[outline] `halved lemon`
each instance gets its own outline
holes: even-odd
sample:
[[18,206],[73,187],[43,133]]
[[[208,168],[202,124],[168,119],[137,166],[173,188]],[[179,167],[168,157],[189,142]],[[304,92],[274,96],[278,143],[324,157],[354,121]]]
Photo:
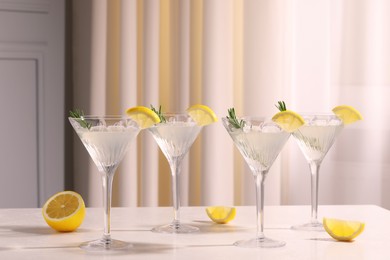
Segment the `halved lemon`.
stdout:
[[220,224],[224,224],[229,222],[235,218],[236,212],[236,208],[232,207],[220,206],[211,206],[213,207],[208,207],[206,208],[206,212],[210,219],[214,222]]
[[217,117],[213,110],[207,106],[205,105],[197,104],[192,106],[187,109],[187,112],[191,117],[198,125],[202,126],[210,124],[218,121]]
[[341,106],[337,106],[331,110],[336,114],[337,118],[338,117],[342,120],[345,125],[353,123],[359,120],[362,120],[363,118],[359,111],[354,108],[354,107],[346,105],[339,105]]
[[133,107],[126,110],[126,114],[132,119],[138,123],[138,124],[142,129],[147,128],[151,126],[160,122],[160,119],[158,115],[150,109],[146,107],[142,106],[135,106],[137,107]]
[[75,192],[71,191],[64,191],[56,194],[49,198],[44,205],[42,209],[42,213],[45,220],[49,226],[58,231],[62,232],[66,232],[73,231],[79,227],[82,223],[84,219],[85,215],[85,205],[81,195]]
[[323,226],[330,236],[337,240],[342,241],[351,241],[363,232],[366,223],[355,221],[342,220],[338,219],[324,218],[323,221]]
[[286,110],[276,113],[272,118],[272,120],[278,124],[282,129],[288,132],[293,132],[303,125],[304,125],[305,122],[303,118],[297,113],[290,110]]

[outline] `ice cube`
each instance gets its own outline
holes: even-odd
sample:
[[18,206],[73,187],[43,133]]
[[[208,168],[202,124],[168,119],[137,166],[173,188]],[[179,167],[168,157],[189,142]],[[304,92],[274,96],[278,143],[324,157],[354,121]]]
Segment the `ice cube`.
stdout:
[[307,125],[312,126],[326,126],[328,124],[328,120],[326,118],[319,116],[314,116],[314,117],[306,119],[305,117],[305,121],[307,122]]
[[107,131],[107,130],[106,126],[102,125],[98,125],[96,126],[92,126],[90,129],[90,131],[97,132],[103,132]]
[[124,126],[124,121],[121,120],[121,121],[116,122],[113,126]]
[[328,120],[324,119],[317,119],[312,123],[316,126],[327,126],[328,124]]
[[338,119],[333,119],[329,120],[328,124],[334,126],[340,125],[341,123],[342,122]]
[[246,124],[243,128],[243,132],[245,133],[249,133],[251,131],[252,127],[252,125]]
[[278,125],[271,123],[264,123],[261,128],[261,131],[264,133],[275,133],[280,132],[281,129],[280,128]]
[[106,125],[107,125],[105,120],[103,119],[99,119],[99,122],[95,125],[99,126],[103,126],[106,127]]
[[176,118],[173,116],[168,118],[168,122],[172,122],[172,123],[176,122]]
[[125,127],[121,125],[112,125],[107,127],[107,131],[116,132],[121,132],[125,131]]

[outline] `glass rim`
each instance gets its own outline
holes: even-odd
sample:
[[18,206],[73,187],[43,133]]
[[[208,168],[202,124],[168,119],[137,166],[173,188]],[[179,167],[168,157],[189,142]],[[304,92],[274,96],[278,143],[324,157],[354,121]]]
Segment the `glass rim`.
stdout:
[[162,115],[165,116],[189,116],[190,118],[190,115],[186,112],[162,112]]
[[[125,115],[103,115],[105,116],[99,115],[83,115],[82,117],[86,119],[128,119],[132,120],[129,116]],[[69,119],[79,119],[74,117],[68,116]]]
[[329,116],[335,116],[337,115],[331,112],[295,112],[298,114],[302,116]]
[[[245,115],[243,116],[237,116],[238,119],[247,120],[245,119],[257,120],[268,121],[272,121],[272,117],[262,116],[251,116]],[[226,120],[226,121],[228,120],[226,116],[225,117],[221,117],[221,120]]]
[[329,119],[329,118],[338,120],[339,121],[343,122],[343,120],[333,113],[299,113],[297,114],[301,115],[304,119],[307,118],[311,119],[317,117],[321,119],[322,118],[324,118]]

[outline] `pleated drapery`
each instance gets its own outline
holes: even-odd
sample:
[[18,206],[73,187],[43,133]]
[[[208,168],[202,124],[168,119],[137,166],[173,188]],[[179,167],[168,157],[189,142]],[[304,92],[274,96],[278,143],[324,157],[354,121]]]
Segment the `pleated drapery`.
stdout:
[[[234,107],[239,114],[270,116],[277,112],[274,104],[279,100],[285,100],[289,108],[301,112],[330,112],[335,105],[348,104],[359,109],[365,118],[362,122],[346,127],[325,159],[320,172],[320,204],[354,204],[371,203],[390,208],[390,192],[386,188],[390,184],[389,171],[390,151],[385,148],[390,125],[384,119],[388,114],[386,107],[390,78],[386,71],[390,62],[390,4],[384,0],[339,1],[333,0],[179,0],[91,0],[87,1],[73,1],[73,104],[89,114],[123,114],[127,108],[138,105],[161,105],[165,112],[181,112],[192,104],[201,103],[210,106],[220,118],[227,115],[227,108]],[[222,125],[218,122],[204,128],[183,163],[180,181],[181,205],[240,205],[253,204],[255,200],[253,177]],[[113,202],[114,206],[171,206],[169,165],[148,131],[142,131],[123,161],[115,177]],[[273,165],[266,180],[266,204],[310,204],[310,179],[309,168],[295,142],[291,139]],[[99,173],[78,139],[74,137],[74,188],[86,198],[88,206],[101,206],[101,186]]]

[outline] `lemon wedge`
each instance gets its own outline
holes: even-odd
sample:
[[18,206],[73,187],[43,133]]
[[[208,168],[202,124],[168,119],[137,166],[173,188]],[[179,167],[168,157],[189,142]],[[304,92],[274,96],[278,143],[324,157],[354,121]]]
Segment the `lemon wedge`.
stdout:
[[303,118],[297,113],[290,110],[286,110],[276,113],[272,118],[272,120],[278,124],[281,128],[287,132],[293,132],[303,125],[304,125],[305,122]]
[[339,105],[341,106],[337,106],[331,110],[335,113],[335,115],[341,119],[345,125],[353,123],[359,120],[362,120],[363,118],[359,111],[354,108],[354,107],[346,105]]
[[236,210],[234,207],[218,206],[211,206],[213,207],[208,207],[206,208],[206,212],[210,219],[214,222],[220,224],[224,224],[229,222],[234,219],[236,214]]
[[365,225],[366,224],[361,222],[355,221],[351,221],[335,219],[328,218],[324,218],[323,221],[323,226],[330,236],[337,240],[342,241],[351,241],[363,232]]
[[56,194],[49,198],[44,205],[42,209],[42,213],[45,220],[49,226],[55,230],[62,232],[66,232],[73,231],[79,227],[82,223],[84,219],[85,215],[85,206],[84,202],[82,198],[78,193],[71,191],[64,191]]
[[132,119],[138,123],[138,124],[142,129],[147,128],[151,126],[160,122],[160,119],[158,115],[150,109],[146,107],[142,106],[135,106],[137,107],[133,107],[126,110],[126,114]]
[[201,126],[204,126],[218,121],[217,117],[213,110],[207,106],[205,105],[197,104],[192,106],[187,109],[187,112],[196,123]]

